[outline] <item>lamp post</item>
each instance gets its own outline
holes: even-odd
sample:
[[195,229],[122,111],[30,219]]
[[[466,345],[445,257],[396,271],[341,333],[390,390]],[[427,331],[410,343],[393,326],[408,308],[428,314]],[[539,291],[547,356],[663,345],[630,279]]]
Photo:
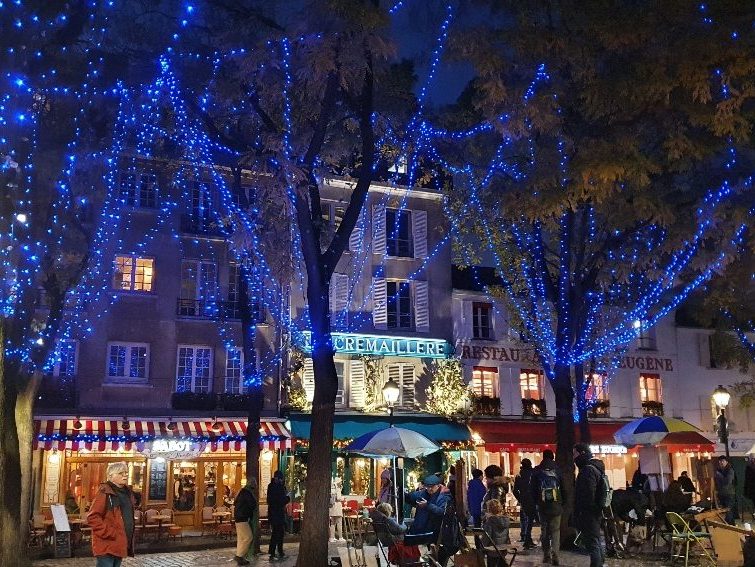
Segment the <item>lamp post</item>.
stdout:
[[730,400],[730,393],[720,384],[714,391],[712,395],[714,402],[719,409],[720,413],[717,419],[718,426],[719,438],[725,446],[725,454],[728,461],[730,456],[729,451],[729,442],[728,421],[725,412]]
[[391,379],[389,379],[382,388],[382,392],[383,398],[389,409],[390,421],[392,426],[392,419],[394,411],[394,405],[398,400],[400,393],[399,385]]

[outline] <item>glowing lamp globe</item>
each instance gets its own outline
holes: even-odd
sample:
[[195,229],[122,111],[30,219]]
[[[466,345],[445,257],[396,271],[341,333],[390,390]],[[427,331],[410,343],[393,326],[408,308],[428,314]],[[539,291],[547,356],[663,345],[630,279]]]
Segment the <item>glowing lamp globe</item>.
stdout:
[[400,393],[399,387],[393,379],[389,379],[387,383],[383,386],[382,390],[382,394],[385,401],[389,406],[393,406],[398,400]]
[[728,405],[731,397],[730,393],[720,384],[714,391],[712,395],[714,402],[717,407],[725,409]]

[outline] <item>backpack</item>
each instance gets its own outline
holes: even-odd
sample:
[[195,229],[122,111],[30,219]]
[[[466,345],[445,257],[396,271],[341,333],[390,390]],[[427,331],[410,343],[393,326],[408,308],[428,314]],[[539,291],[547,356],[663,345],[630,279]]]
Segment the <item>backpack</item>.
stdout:
[[613,490],[606,474],[590,463],[589,466],[593,468],[599,474],[600,478],[596,488],[595,503],[602,509],[610,507],[611,505],[613,494]]
[[542,503],[546,504],[557,503],[561,502],[562,500],[559,480],[555,470],[547,469],[542,469],[541,474],[540,491]]

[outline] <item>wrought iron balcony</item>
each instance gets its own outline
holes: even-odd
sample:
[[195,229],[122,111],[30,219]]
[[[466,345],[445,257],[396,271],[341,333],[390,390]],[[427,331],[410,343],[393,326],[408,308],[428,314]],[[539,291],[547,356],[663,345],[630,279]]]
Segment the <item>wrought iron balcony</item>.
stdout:
[[[180,297],[177,301],[177,313],[178,317],[209,319],[218,320],[240,320],[242,313],[241,303],[237,302],[198,299],[181,299]],[[265,322],[264,313],[259,303],[253,310],[252,317],[253,321],[259,324]]]
[[207,219],[200,215],[188,214],[182,214],[180,226],[183,233],[211,237],[225,237],[229,236],[231,232],[230,228],[216,221]]
[[176,410],[229,411],[245,411],[249,409],[250,405],[250,394],[244,394],[216,393],[212,392],[204,393],[197,392],[185,391],[183,392],[173,392],[171,399],[171,407]]
[[473,414],[479,416],[496,416],[500,415],[500,397],[482,396],[473,398],[472,407]]

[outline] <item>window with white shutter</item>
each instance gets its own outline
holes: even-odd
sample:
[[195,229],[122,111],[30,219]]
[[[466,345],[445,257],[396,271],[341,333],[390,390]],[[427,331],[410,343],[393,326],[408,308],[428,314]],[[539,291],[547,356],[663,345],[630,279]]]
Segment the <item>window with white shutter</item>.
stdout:
[[413,250],[412,225],[412,212],[404,209],[396,209],[388,208],[385,213],[386,252],[388,256],[397,257],[414,257]]
[[387,328],[392,329],[412,329],[412,312],[411,283],[408,281],[388,281],[386,284],[386,292]]
[[372,223],[373,233],[372,252],[375,254],[385,255],[386,251],[386,225],[385,223],[386,209],[384,205],[373,205],[372,214]]
[[400,363],[389,365],[387,369],[388,378],[396,383],[399,387],[400,394],[395,406],[407,409],[414,409],[415,399],[415,369],[413,365]]
[[414,304],[415,326],[417,332],[429,332],[430,328],[429,319],[429,303],[428,282],[424,281],[414,281]]
[[345,390],[345,362],[336,360],[334,361],[337,377],[337,390],[335,403],[336,407],[345,407],[346,403]]
[[387,281],[383,278],[374,278],[372,295],[373,304],[372,311],[374,328],[382,330],[387,329]]
[[356,224],[349,238],[349,251],[354,252],[361,251],[363,248],[363,243],[365,228],[365,218],[366,220],[365,208],[363,208],[359,216]]
[[365,370],[363,360],[352,360],[350,364],[349,397],[349,407],[358,409],[364,407],[366,391],[365,384]]
[[308,400],[312,400],[314,396],[314,374],[313,363],[311,358],[306,358],[304,362],[303,374],[302,381],[302,385],[306,396]]
[[412,210],[412,226],[414,250],[414,258],[423,259],[427,258],[428,254],[427,231],[427,212],[420,210]]
[[329,290],[329,302],[332,322],[338,321],[343,323],[348,310],[349,276],[346,274],[342,274],[334,273],[331,278]]

